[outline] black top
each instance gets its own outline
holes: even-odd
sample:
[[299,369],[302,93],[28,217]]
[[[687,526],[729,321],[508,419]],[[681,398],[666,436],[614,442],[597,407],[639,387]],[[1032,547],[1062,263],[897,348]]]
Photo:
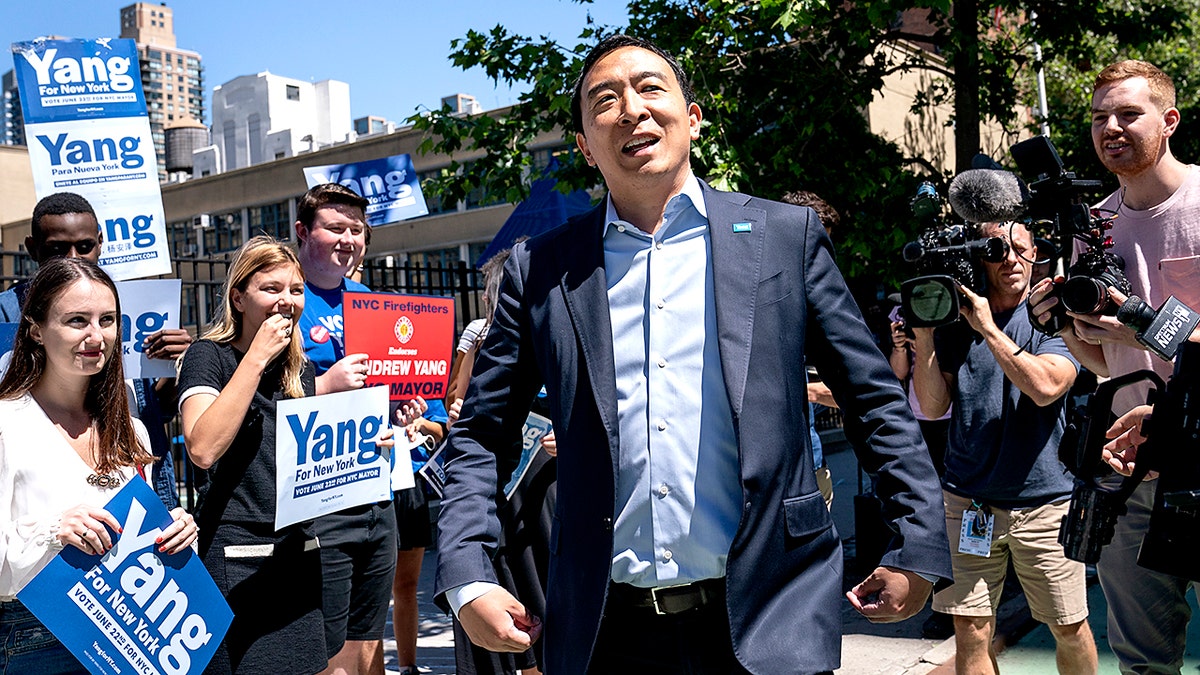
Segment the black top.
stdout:
[[[256,392],[240,428],[229,448],[208,470],[206,479],[199,489],[196,518],[202,528],[214,529],[219,523],[266,524],[274,525],[276,497],[276,464],[275,457],[276,401],[288,398],[282,391],[281,380],[283,358],[278,358],[263,374]],[[178,381],[181,402],[194,388],[209,388],[219,391],[229,382],[244,355],[231,345],[199,340],[191,345],[184,356]],[[315,371],[312,363],[306,360],[301,380],[306,397],[315,395]]]

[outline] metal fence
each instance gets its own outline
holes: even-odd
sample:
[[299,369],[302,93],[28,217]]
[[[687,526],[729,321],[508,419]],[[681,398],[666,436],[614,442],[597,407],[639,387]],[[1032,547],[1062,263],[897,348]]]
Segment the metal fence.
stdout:
[[[457,311],[458,330],[474,319],[482,316],[482,277],[479,271],[462,262],[449,266],[413,264],[399,264],[390,256],[364,261],[362,283],[376,291],[454,297]],[[220,312],[223,288],[228,271],[231,253],[208,258],[177,259],[173,261],[174,276],[182,281],[180,325],[198,336]],[[184,506],[191,509],[195,502],[195,477],[190,463],[186,458],[181,425],[176,415],[168,422],[168,435],[172,440],[172,451],[177,481]],[[0,283],[7,287],[28,277],[36,270],[36,266],[25,251],[0,251],[0,270],[12,273],[0,274]]]

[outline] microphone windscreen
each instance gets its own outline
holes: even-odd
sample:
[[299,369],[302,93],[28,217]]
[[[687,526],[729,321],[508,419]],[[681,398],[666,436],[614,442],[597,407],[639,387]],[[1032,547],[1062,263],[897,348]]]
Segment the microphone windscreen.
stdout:
[[970,223],[980,223],[1016,220],[1024,215],[1029,197],[1028,189],[1020,178],[1008,171],[989,169],[971,169],[961,173],[952,180],[948,194],[949,201],[955,213]]

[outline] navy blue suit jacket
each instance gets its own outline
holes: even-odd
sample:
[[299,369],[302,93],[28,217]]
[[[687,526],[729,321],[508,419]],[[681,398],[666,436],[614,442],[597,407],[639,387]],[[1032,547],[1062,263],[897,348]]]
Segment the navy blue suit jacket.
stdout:
[[[720,358],[739,446],[740,486],[745,507],[726,562],[727,607],[734,649],[743,666],[755,673],[808,673],[839,668],[842,595],[842,545],[815,482],[808,436],[805,358],[817,366],[845,413],[845,430],[864,467],[875,475],[887,518],[897,534],[881,564],[949,579],[951,571],[940,486],[905,395],[873,339],[834,262],[830,242],[814,213],[810,210],[703,187],[709,219]],[[558,441],[558,499],[554,522],[544,633],[547,674],[585,673],[605,604],[613,547],[614,488],[619,448],[616,389],[602,244],[605,204],[594,210],[515,248],[507,266],[492,326],[478,358],[461,417],[449,437],[446,495],[440,518],[437,594],[471,581],[494,580],[491,559],[501,529],[496,519],[496,489],[513,470],[520,451],[519,434],[533,398],[544,382]]]

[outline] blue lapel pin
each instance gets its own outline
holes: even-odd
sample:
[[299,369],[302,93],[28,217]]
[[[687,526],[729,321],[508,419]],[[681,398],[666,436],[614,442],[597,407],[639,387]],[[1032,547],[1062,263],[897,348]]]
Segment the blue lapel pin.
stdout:
[[738,222],[732,224],[732,229],[734,233],[741,233],[750,232],[752,227],[751,222]]

